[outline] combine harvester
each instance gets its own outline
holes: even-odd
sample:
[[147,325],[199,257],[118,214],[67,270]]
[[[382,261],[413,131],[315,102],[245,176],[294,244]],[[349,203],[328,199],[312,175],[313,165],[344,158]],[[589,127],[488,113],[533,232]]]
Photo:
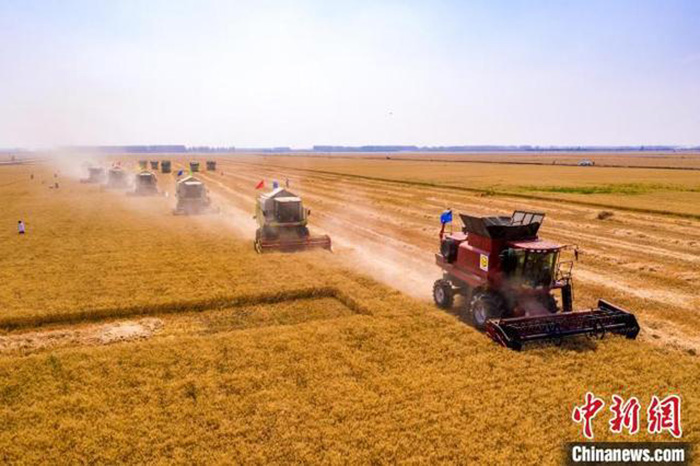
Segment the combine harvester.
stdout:
[[310,210],[305,209],[300,198],[283,188],[279,187],[268,193],[261,194],[257,199],[255,217],[259,226],[257,230],[254,244],[255,250],[259,253],[275,251],[291,252],[319,248],[331,250],[331,239],[328,235],[316,236],[311,236],[307,226]]
[[130,196],[155,196],[160,194],[157,188],[157,179],[154,173],[147,171],[143,171],[134,176],[134,191],[126,193]]
[[212,160],[208,160],[207,162],[206,160],[206,170],[209,171],[216,171],[216,161]]
[[161,163],[161,173],[168,174],[166,173],[171,173],[171,161],[169,160],[163,160]]
[[199,172],[200,164],[198,161],[191,161],[190,163],[189,161],[190,172],[194,173]]
[[[537,234],[545,214],[517,211],[510,217],[476,217],[460,214],[464,227],[462,232],[444,235],[444,222],[440,235],[440,253],[436,255],[436,263],[443,271],[443,278],[436,281],[433,288],[434,301],[440,308],[447,309],[452,307],[455,295],[462,295],[467,303],[463,311],[477,329],[482,329],[496,342],[511,349],[520,350],[525,343],[540,340],[552,340],[558,343],[564,338],[582,335],[603,337],[607,332],[621,334],[631,339],[635,339],[640,329],[634,314],[600,299],[597,308],[573,312],[573,282],[572,278],[573,260],[561,261],[561,251],[573,249],[574,259],[578,257],[577,249],[540,239]],[[562,303],[560,308],[553,294],[558,289]]]
[[220,211],[211,206],[211,200],[204,184],[198,179],[192,176],[187,176],[177,181],[176,188],[177,205],[173,212],[176,215],[194,215],[210,213],[217,213]]
[[139,160],[138,163],[140,169],[142,170],[146,170],[148,167],[148,161],[146,160]]
[[100,183],[104,182],[105,176],[105,172],[104,168],[100,167],[88,167],[88,178],[79,179],[81,183]]
[[157,160],[153,160],[151,161],[150,162],[151,170],[156,171],[159,169],[159,161]]
[[124,170],[117,166],[109,169],[107,173],[107,181],[105,187],[109,189],[125,189],[129,187],[129,182],[127,174]]

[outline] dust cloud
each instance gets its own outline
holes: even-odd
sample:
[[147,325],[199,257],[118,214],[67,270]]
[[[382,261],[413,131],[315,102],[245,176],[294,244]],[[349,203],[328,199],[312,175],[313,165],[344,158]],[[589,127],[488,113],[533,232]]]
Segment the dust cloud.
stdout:
[[[324,206],[323,215],[311,219],[311,230],[316,233],[326,233],[331,237],[335,253],[332,259],[341,265],[370,277],[411,296],[422,299],[430,299],[433,281],[441,275],[433,263],[432,252],[421,249],[398,238],[383,234],[380,225],[374,225],[382,215],[370,208],[371,199],[354,199],[352,210],[336,211],[328,206]],[[212,229],[226,228],[242,239],[253,240],[257,226],[253,216],[254,211],[255,193],[242,192],[207,172],[194,174],[205,183],[212,201],[213,212],[201,215],[187,216],[187,220]],[[98,202],[117,202],[140,214],[161,218],[160,224],[165,228],[170,223],[176,200],[174,196],[176,177],[156,172],[161,196],[145,197],[126,196],[127,189],[104,191],[110,196],[108,201],[102,196],[96,198]],[[92,166],[110,167],[113,162],[105,156],[56,152],[51,155],[51,160],[61,175],[77,180],[87,178],[87,167]],[[138,169],[137,161],[132,159],[120,165],[129,173],[136,173]],[[304,198],[304,186],[301,180],[295,179],[295,191]],[[182,163],[173,163],[173,172],[177,173],[178,167],[185,168]],[[91,196],[88,191],[83,196]]]

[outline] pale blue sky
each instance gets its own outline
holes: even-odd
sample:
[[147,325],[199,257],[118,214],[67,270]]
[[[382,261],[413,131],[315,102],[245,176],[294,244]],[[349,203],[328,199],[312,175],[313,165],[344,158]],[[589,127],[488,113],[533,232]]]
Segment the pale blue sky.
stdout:
[[160,144],[261,146],[284,145],[303,147],[315,144],[554,144],[700,144],[700,1],[321,1],[148,1],[0,0],[0,147],[78,144]]

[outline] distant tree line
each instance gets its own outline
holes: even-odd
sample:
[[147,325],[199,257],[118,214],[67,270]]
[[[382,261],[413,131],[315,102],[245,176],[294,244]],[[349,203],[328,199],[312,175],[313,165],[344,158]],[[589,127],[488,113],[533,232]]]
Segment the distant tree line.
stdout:
[[403,151],[418,152],[558,152],[622,152],[657,151],[700,150],[700,146],[694,147],[683,147],[662,145],[642,146],[550,146],[516,145],[469,145],[447,146],[424,146],[402,145],[376,145],[354,146],[314,145],[312,151],[323,152],[399,152]]

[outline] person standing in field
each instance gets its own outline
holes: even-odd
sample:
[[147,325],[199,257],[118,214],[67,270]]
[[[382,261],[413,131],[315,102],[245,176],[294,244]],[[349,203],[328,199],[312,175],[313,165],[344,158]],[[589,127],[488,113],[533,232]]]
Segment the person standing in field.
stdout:
[[23,221],[19,219],[18,224],[18,234],[20,235],[24,235],[25,233],[25,225]]

